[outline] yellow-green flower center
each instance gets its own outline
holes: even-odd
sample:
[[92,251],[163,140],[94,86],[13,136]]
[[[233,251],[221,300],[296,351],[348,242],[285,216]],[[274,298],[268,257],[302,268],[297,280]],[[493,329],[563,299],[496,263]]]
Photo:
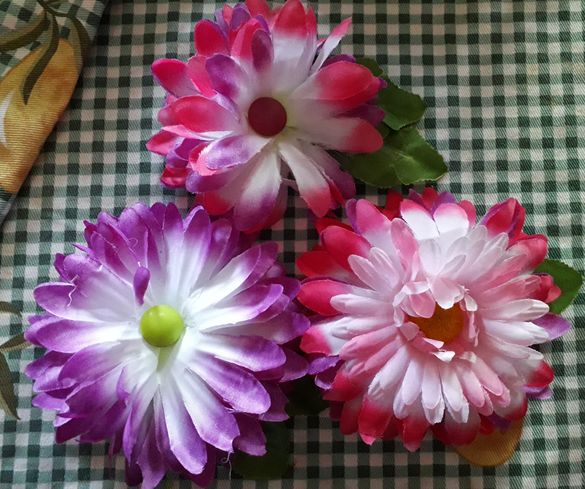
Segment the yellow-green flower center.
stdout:
[[185,328],[183,320],[177,310],[167,305],[157,305],[147,310],[143,315],[140,322],[140,330],[144,340],[154,347],[168,347],[174,345],[180,338]]

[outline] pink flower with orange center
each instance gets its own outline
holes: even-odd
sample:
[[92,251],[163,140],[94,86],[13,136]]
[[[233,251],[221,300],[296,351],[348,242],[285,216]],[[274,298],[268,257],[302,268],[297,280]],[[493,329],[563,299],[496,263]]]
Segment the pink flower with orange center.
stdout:
[[383,111],[372,103],[384,83],[349,56],[330,56],[350,27],[350,19],[345,20],[324,40],[318,39],[315,12],[297,0],[289,0],[280,8],[271,11],[266,1],[249,1],[232,7],[225,6],[216,16],[216,21],[203,20],[196,24],[194,37],[196,53],[187,63],[172,59],[157,60],[153,65],[153,74],[168,93],[165,107],[158,114],[163,128],[148,143],[149,149],[166,157],[166,166],[161,182],[172,187],[185,187],[188,191],[199,194],[201,202],[212,215],[232,213],[237,228],[249,232],[267,227],[282,217],[286,205],[287,187],[295,188],[313,212],[320,217],[355,194],[355,184],[350,175],[341,170],[328,150],[362,153],[377,151],[382,145],[382,139],[375,127],[383,118]]
[[525,211],[513,198],[494,206],[478,223],[471,202],[457,202],[451,194],[426,189],[422,196],[412,192],[408,199],[390,193],[386,210],[380,210],[366,200],[348,201],[346,208],[351,226],[329,219],[319,221],[321,245],[298,259],[299,269],[309,277],[302,285],[299,301],[318,314],[300,344],[307,353],[325,355],[315,360],[311,369],[326,398],[338,404],[342,433],[359,432],[365,442],[399,436],[408,450],[416,450],[429,429],[446,444],[469,444],[480,431],[486,432],[526,415],[527,397],[549,398],[553,371],[533,345],[547,342],[565,333],[570,327],[565,319],[549,313],[549,304],[561,294],[550,276],[533,272],[547,254],[547,237],[522,233]]

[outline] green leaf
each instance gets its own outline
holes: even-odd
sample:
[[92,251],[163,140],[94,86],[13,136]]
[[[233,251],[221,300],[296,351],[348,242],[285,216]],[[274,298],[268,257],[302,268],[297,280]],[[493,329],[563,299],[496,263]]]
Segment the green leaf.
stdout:
[[423,116],[426,109],[426,106],[422,99],[417,95],[402,89],[390,81],[388,81],[388,87],[381,91],[378,98],[378,104],[386,113],[384,121],[390,128],[397,131],[406,126],[416,124]]
[[379,93],[378,100],[378,104],[385,112],[384,123],[388,125],[391,129],[398,131],[404,127],[415,124],[422,118],[426,109],[426,105],[420,96],[407,91],[400,88],[389,79],[384,73],[375,60],[368,58],[356,58],[356,62],[364,66],[370,70],[374,76],[382,77],[389,85]]
[[0,52],[5,52],[17,49],[25,46],[36,40],[49,25],[49,23],[45,11],[44,13],[35,15],[24,28],[2,35],[2,39],[0,42]]
[[390,134],[390,130],[389,126],[384,123],[381,123],[377,128],[377,129],[380,133],[383,139],[384,139]]
[[24,332],[11,338],[2,344],[0,346],[0,352],[8,352],[20,350],[25,348],[30,345],[24,337]]
[[386,188],[393,187],[403,184],[407,185],[420,182],[437,180],[446,173],[447,168],[441,155],[423,139],[419,132],[414,127],[407,127],[399,131],[391,131],[385,140],[383,148],[376,153],[355,155],[343,165],[353,176],[368,184],[378,187]]
[[293,389],[288,395],[289,403],[286,408],[287,412],[290,416],[301,415],[317,415],[329,406],[328,402],[323,400],[321,392],[315,384],[313,379],[308,376],[294,382]]
[[19,316],[21,316],[21,312],[13,305],[7,302],[4,302],[0,301],[0,312],[4,312],[12,314]]
[[17,412],[17,399],[14,393],[14,389],[11,378],[11,373],[8,364],[4,355],[0,354],[0,408],[4,410],[8,414],[17,419],[19,419]]
[[546,273],[552,276],[556,285],[561,289],[561,295],[549,305],[551,313],[559,314],[564,310],[572,303],[580,289],[583,281],[583,277],[580,273],[569,266],[559,261],[555,260],[546,259],[541,265],[537,267],[535,271],[539,273]]
[[25,79],[22,89],[22,95],[24,103],[27,103],[36,83],[49,63],[52,57],[58,49],[59,37],[59,26],[54,16],[52,18],[52,26],[47,44],[45,50],[42,55],[33,66]]
[[370,58],[359,57],[355,59],[357,63],[367,68],[371,71],[374,76],[379,77],[385,74],[376,61]]
[[284,423],[264,423],[263,429],[267,439],[267,451],[266,455],[259,457],[250,456],[241,452],[237,452],[232,459],[232,468],[245,479],[265,480],[280,479],[291,467],[290,442],[290,434],[288,429]]

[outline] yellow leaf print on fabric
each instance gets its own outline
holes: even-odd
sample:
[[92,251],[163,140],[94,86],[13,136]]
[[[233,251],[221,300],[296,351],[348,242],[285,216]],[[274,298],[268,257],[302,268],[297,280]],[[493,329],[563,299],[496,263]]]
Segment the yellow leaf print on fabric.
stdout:
[[30,72],[46,51],[43,47],[37,48],[23,59],[0,80],[0,188],[12,193],[16,193],[36,159],[45,140],[52,130],[69,101],[76,84],[79,72],[77,66],[75,50],[70,43],[63,39],[59,39],[57,49],[33,87],[26,105],[21,94],[22,86]]

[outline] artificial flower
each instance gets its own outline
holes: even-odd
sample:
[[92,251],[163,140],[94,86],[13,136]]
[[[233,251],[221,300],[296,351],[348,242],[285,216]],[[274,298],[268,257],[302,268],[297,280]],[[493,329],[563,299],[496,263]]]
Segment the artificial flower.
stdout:
[[372,104],[384,82],[349,56],[330,56],[351,25],[350,19],[344,20],[326,39],[318,40],[315,13],[297,0],[289,0],[280,8],[272,11],[264,0],[249,0],[234,7],[225,7],[217,13],[215,22],[203,19],[195,27],[194,37],[196,54],[187,63],[174,59],[161,59],[152,64],[153,74],[169,94],[158,118],[163,127],[147,144],[150,151],[166,156],[166,166],[161,182],[172,187],[185,187],[188,191],[199,194],[200,201],[212,215],[231,213],[238,229],[250,232],[269,226],[282,217],[286,205],[287,187],[297,188],[302,198],[317,216],[322,216],[355,193],[355,182],[326,150],[363,153],[377,151],[384,142],[375,127],[385,115],[381,109]]
[[319,315],[304,335],[301,346],[308,353],[324,355],[310,367],[328,400],[335,401],[342,433],[358,432],[366,443],[399,436],[408,450],[416,450],[429,429],[442,441],[449,444],[469,444],[479,432],[490,432],[526,415],[527,395],[543,398],[549,397],[553,371],[540,352],[530,346],[552,340],[568,330],[568,321],[550,313],[548,304],[561,294],[549,275],[533,273],[548,252],[546,236],[523,234],[525,211],[513,198],[495,206],[477,223],[474,205],[466,201],[457,202],[451,194],[426,189],[422,195],[411,193],[407,199],[391,192],[386,209],[381,210],[366,200],[348,201],[346,208],[351,226],[329,219],[319,222],[321,245],[298,259],[299,269],[310,278],[302,284],[299,301]]
[[212,480],[219,457],[237,450],[254,455],[265,454],[265,438],[260,422],[285,420],[285,397],[278,384],[304,375],[307,362],[284,345],[305,331],[309,321],[290,303],[300,287],[298,281],[284,276],[282,267],[276,262],[277,245],[269,242],[249,247],[227,219],[212,222],[203,208],[195,207],[184,220],[175,206],[158,203],[149,208],[141,203],[124,210],[118,218],[102,212],[95,223],[85,223],[86,246],[77,245],[81,253],[56,256],[55,265],[61,281],[39,285],[33,296],[46,313],[33,317],[25,338],[48,351],[25,370],[34,381],[34,406],[58,411],[55,421],[57,443],[77,437],[81,443],[109,440],[112,454],[122,449],[126,459],[126,473],[128,484],[143,483],[143,488],[154,488],[168,470],[174,470],[203,486]]

